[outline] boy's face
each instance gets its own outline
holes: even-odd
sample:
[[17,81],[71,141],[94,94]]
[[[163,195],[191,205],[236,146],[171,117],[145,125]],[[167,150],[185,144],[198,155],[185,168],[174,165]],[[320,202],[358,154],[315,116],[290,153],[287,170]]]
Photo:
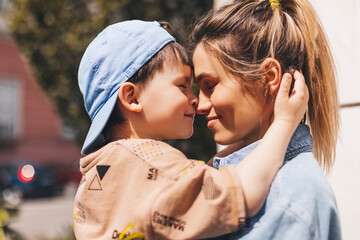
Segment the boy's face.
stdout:
[[191,74],[191,69],[189,66],[181,64],[164,64],[162,71],[156,72],[154,76],[140,92],[140,96],[139,99],[142,105],[144,117],[145,120],[142,128],[142,132],[145,133],[143,137],[159,140],[166,139],[182,139],[189,138],[193,132],[193,124],[195,112],[195,107],[197,104],[197,99],[191,90],[192,79]]

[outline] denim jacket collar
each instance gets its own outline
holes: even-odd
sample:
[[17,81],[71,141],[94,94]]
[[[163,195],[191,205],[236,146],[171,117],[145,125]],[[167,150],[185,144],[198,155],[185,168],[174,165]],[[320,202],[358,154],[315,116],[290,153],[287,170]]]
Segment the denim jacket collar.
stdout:
[[[285,162],[290,160],[302,152],[306,152],[313,151],[312,138],[310,134],[310,130],[308,126],[303,124],[300,124],[295,131],[291,139],[285,155]],[[215,157],[213,162],[213,166],[218,169],[219,169],[225,166],[232,165],[236,165],[242,161],[249,153],[257,147],[261,140],[255,142],[229,155],[225,157],[219,158],[221,157]]]

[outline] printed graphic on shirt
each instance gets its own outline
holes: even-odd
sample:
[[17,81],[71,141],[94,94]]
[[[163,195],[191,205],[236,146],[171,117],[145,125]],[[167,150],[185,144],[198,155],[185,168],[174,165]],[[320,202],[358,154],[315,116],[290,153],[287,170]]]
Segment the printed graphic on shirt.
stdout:
[[105,175],[110,167],[109,165],[97,165],[96,167],[98,174],[100,178],[101,181]]
[[81,203],[77,202],[77,207],[75,207],[73,215],[73,226],[75,229],[75,223],[81,224],[85,222],[86,220],[85,209],[83,205]]
[[102,189],[101,184],[99,180],[98,175],[95,175],[88,188],[88,190],[102,191]]
[[163,154],[163,153],[160,149],[159,145],[156,141],[152,141],[150,139],[149,141],[141,142],[142,143],[131,144],[131,150],[139,157],[145,160],[153,159],[154,158],[158,156]]
[[245,217],[240,217],[238,220],[238,228],[239,230],[243,230],[245,228],[246,224],[247,224],[246,219]]
[[156,181],[157,179],[158,174],[158,170],[155,168],[150,168],[149,171],[147,179]]
[[205,199],[210,200],[212,200],[218,198],[221,194],[221,188],[217,185],[214,182],[212,177],[208,176],[205,179],[203,186],[203,190],[205,197]]
[[183,231],[184,231],[186,223],[185,221],[169,216],[171,217],[158,213],[160,212],[155,211],[153,215],[152,220],[155,223],[160,224],[171,228],[176,230]]
[[140,240],[144,239],[144,234],[141,232],[131,234],[130,232],[129,232],[132,227],[135,226],[135,222],[131,223],[121,232],[120,233],[116,230],[114,230],[112,235],[112,239],[127,240]]
[[189,173],[188,172],[188,169],[192,169],[194,167],[199,164],[204,164],[204,162],[199,160],[198,161],[194,162],[196,161],[191,161],[189,166],[186,168],[182,169],[182,173],[185,174]]
[[[88,188],[88,190],[102,191],[102,187],[100,182],[104,177],[110,167],[109,165],[97,165],[96,167],[97,173],[92,180]],[[100,177],[100,180],[99,179]]]

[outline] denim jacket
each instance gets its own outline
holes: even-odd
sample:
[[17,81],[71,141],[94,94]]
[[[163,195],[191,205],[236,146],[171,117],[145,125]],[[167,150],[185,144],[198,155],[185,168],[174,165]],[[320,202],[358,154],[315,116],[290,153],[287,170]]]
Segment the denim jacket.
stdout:
[[[279,171],[272,184],[265,203],[260,211],[253,217],[247,219],[244,231],[221,237],[227,239],[236,239],[265,240],[269,239],[284,240],[334,240],[341,239],[341,231],[338,210],[334,194],[327,180],[313,155],[312,139],[310,134],[309,127],[305,125],[299,125],[294,134],[289,144],[285,157],[284,165]],[[223,158],[215,158],[213,165],[217,168],[229,165],[236,165],[246,156],[259,144],[260,140],[248,146]]]

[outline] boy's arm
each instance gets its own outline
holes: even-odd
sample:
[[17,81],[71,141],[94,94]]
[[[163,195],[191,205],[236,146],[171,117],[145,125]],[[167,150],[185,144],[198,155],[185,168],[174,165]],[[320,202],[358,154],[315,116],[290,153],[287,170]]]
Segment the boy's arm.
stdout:
[[236,168],[241,182],[243,186],[246,209],[246,215],[250,217],[256,214],[262,206],[265,200],[273,179],[280,168],[282,166],[287,147],[295,130],[302,118],[306,110],[309,94],[303,75],[298,72],[294,72],[295,81],[294,90],[289,97],[289,92],[292,79],[291,75],[287,73],[283,76],[278,94],[275,102],[274,113],[274,121],[269,128],[259,144],[244,160],[240,162]]

